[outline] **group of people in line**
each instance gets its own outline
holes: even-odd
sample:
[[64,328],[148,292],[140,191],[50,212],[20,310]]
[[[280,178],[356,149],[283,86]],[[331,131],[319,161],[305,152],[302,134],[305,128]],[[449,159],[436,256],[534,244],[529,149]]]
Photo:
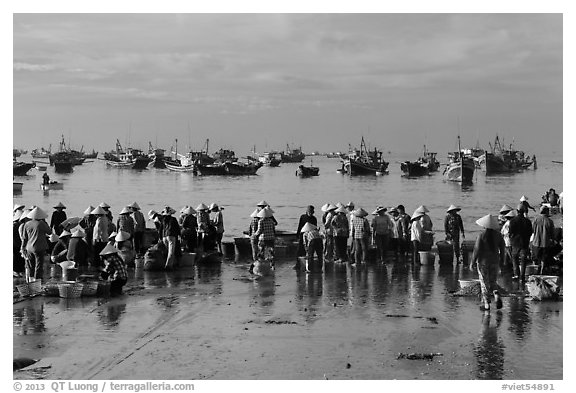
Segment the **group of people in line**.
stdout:
[[[133,265],[135,258],[145,252],[143,237],[147,224],[137,202],[123,207],[115,224],[108,204],[104,202],[96,207],[89,206],[78,220],[68,219],[65,212],[66,206],[59,202],[55,207],[48,225],[48,214],[35,205],[27,209],[22,205],[14,205],[14,274],[25,272],[27,280],[42,278],[44,256],[49,252],[51,262],[74,261],[79,269],[91,267],[99,270],[114,283],[114,288],[118,293],[127,280],[126,267]],[[300,217],[296,233],[298,238],[298,257],[304,256],[305,267],[299,257],[294,268],[309,271],[322,271],[323,261],[356,265],[366,264],[370,247],[375,247],[377,261],[384,262],[389,251],[397,258],[411,257],[413,263],[418,261],[420,251],[430,251],[434,243],[433,223],[426,206],[420,205],[411,216],[407,214],[403,205],[391,207],[378,206],[371,214],[350,202],[345,205],[341,203],[327,203],[321,207],[322,214],[319,226],[314,206],[309,205]],[[477,267],[482,289],[483,309],[489,310],[492,296],[496,301],[497,307],[502,307],[495,280],[500,270],[509,267],[513,273],[513,278],[524,284],[526,267],[532,261],[538,261],[540,274],[544,273],[551,257],[561,250],[562,239],[557,237],[548,205],[543,204],[533,222],[527,217],[528,209],[536,210],[528,202],[523,195],[516,209],[504,204],[497,215],[488,214],[475,222],[484,229],[476,239],[469,268]],[[174,217],[176,211],[168,206],[159,212],[150,209],[148,217],[154,224],[158,234],[158,242],[167,248],[165,269],[176,267],[182,250],[199,253],[222,250],[222,238],[224,231],[222,208],[215,203],[208,206],[202,203],[194,209],[188,205],[181,209],[179,218]],[[253,212],[247,234],[250,238],[253,262],[250,268],[251,273],[258,262],[267,262],[273,270],[277,220],[269,203],[262,199]],[[444,223],[445,240],[453,246],[455,260],[459,263],[463,261],[460,244],[465,235],[460,206],[451,205],[447,208]]]
[[[100,271],[103,278],[111,280],[111,294],[120,293],[127,280],[126,268],[134,265],[135,259],[146,251],[144,245],[143,238],[146,227],[146,221],[139,205],[135,202],[122,208],[115,223],[109,205],[103,202],[96,207],[90,206],[84,211],[82,217],[67,218],[65,205],[61,203],[56,204],[48,225],[48,214],[38,206],[26,207],[17,203],[13,209],[13,270],[15,276],[25,276],[27,282],[43,279],[45,255],[49,255],[52,264],[68,261],[73,261],[80,272]],[[221,251],[221,243],[224,227],[221,209],[215,204],[208,206],[201,204],[195,211],[187,205],[182,209],[179,221],[173,215],[176,211],[167,205],[160,213],[152,210],[148,213],[149,220],[153,221],[157,230],[159,242],[163,243],[169,252],[165,267],[169,269],[177,264],[181,243],[191,252],[218,247]],[[214,213],[211,218],[209,212]]]

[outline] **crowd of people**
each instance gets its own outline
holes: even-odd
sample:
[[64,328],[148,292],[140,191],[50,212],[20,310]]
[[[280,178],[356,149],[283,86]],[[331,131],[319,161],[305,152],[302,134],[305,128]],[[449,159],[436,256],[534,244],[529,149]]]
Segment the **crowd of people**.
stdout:
[[[44,256],[49,252],[51,263],[74,261],[79,270],[96,269],[112,281],[114,290],[120,292],[127,279],[126,268],[134,265],[134,260],[145,252],[143,237],[147,222],[136,201],[122,208],[115,223],[109,205],[104,202],[96,207],[90,206],[84,211],[82,217],[67,218],[64,203],[56,204],[48,225],[48,214],[38,206],[14,205],[14,271],[16,275],[25,274],[27,281],[42,278]],[[374,247],[377,261],[383,263],[390,253],[395,258],[417,263],[420,251],[430,251],[434,244],[434,231],[428,208],[422,204],[409,216],[401,204],[394,207],[379,206],[370,214],[364,209],[351,202],[345,203],[326,203],[321,208],[322,213],[319,224],[314,206],[309,205],[300,217],[296,231],[298,246],[295,270],[322,271],[323,263],[349,263],[354,266],[361,266],[367,263],[369,251]],[[514,279],[524,285],[527,265],[537,261],[540,274],[545,273],[552,258],[562,251],[561,231],[556,231],[550,216],[550,206],[542,204],[538,215],[532,221],[527,216],[528,209],[533,209],[523,195],[516,209],[505,204],[496,215],[489,214],[475,221],[483,229],[475,242],[469,269],[477,268],[482,290],[483,308],[488,310],[493,296],[497,307],[502,306],[496,284],[497,276],[502,269],[511,269]],[[154,223],[158,236],[158,243],[167,249],[164,268],[168,270],[177,267],[182,251],[201,253],[222,251],[222,239],[224,231],[223,209],[213,202],[209,207],[202,203],[194,209],[188,205],[181,209],[179,218],[174,217],[176,211],[167,205],[159,212],[150,209],[147,218]],[[277,220],[269,203],[262,199],[250,216],[251,220],[247,231],[252,249],[251,273],[259,263],[266,263],[273,271]],[[460,206],[450,205],[446,210],[443,230],[446,242],[451,243],[457,264],[463,262],[460,239],[466,239]]]

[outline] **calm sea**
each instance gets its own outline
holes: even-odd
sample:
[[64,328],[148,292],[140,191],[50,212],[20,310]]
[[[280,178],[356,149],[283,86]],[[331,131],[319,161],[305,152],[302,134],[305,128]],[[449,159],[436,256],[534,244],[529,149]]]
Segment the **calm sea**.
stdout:
[[[215,202],[224,207],[225,235],[231,237],[239,236],[248,226],[256,203],[264,198],[273,208],[281,230],[296,230],[299,217],[310,203],[315,206],[317,218],[321,216],[320,206],[328,202],[353,202],[370,213],[379,205],[388,206],[405,205],[409,215],[422,203],[428,207],[436,230],[442,231],[446,207],[452,204],[462,207],[461,215],[467,232],[479,231],[474,220],[488,213],[496,214],[503,204],[516,205],[522,195],[528,196],[531,205],[538,207],[542,194],[552,186],[559,194],[563,188],[563,165],[551,161],[562,157],[538,157],[538,169],[510,175],[486,176],[479,169],[475,174],[474,183],[466,188],[443,180],[442,170],[428,177],[410,179],[402,177],[399,162],[410,157],[391,156],[385,158],[390,162],[388,175],[378,177],[368,176],[351,177],[335,172],[340,167],[339,160],[320,156],[307,158],[303,164],[321,167],[319,177],[301,178],[294,175],[298,164],[281,164],[278,168],[262,167],[256,176],[239,177],[195,176],[189,173],[176,173],[168,170],[150,169],[139,171],[106,167],[104,161],[98,160],[75,167],[74,172],[69,174],[55,174],[52,166],[47,169],[50,178],[64,183],[64,190],[41,191],[40,186],[42,172],[32,168],[27,177],[16,177],[16,181],[24,182],[22,194],[14,194],[14,201],[28,206],[34,204],[50,211],[60,201],[66,205],[68,216],[81,215],[88,205],[95,206],[103,201],[111,205],[115,219],[124,206],[136,200],[145,214],[149,209],[161,210],[166,204],[178,210],[185,205],[195,207],[202,202],[206,204]],[[19,161],[32,161],[30,156],[22,156]],[[435,240],[441,240],[444,234],[438,233]]]

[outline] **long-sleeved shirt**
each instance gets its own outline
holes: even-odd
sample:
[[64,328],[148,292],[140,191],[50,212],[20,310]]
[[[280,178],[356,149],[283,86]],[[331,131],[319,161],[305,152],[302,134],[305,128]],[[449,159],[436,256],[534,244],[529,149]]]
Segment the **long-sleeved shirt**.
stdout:
[[304,236],[304,243],[306,248],[308,248],[309,245],[312,240],[317,239],[322,239],[322,237],[320,233],[317,229],[309,231],[308,231],[304,233],[303,238]]
[[62,231],[64,229],[60,227],[60,224],[66,220],[67,218],[65,211],[61,210],[55,210],[52,214],[51,218],[50,227],[52,229],[59,235]]
[[509,233],[512,247],[527,249],[530,243],[530,237],[533,232],[531,223],[529,219],[520,214],[510,220]]
[[349,224],[347,215],[342,213],[339,213],[335,215],[335,216],[332,220],[332,227],[334,228],[334,232],[333,235],[336,236],[348,237],[349,233]]
[[68,247],[68,241],[61,239],[60,238],[52,250],[51,255],[52,257],[56,257],[58,258],[67,255]]
[[389,236],[393,229],[394,225],[391,219],[386,213],[382,215],[376,215],[372,220],[371,224],[373,235],[385,235]]
[[32,220],[23,224],[22,233],[22,242],[21,249],[30,252],[30,253],[46,251],[48,248],[48,243],[47,238],[52,232],[47,223],[43,220]]
[[554,224],[552,220],[548,217],[541,214],[536,217],[532,225],[534,235],[532,245],[536,247],[549,247],[552,245],[552,241],[554,234]]
[[485,229],[478,237],[475,243],[471,263],[477,262],[481,266],[483,265],[498,264],[499,260],[505,256],[505,243],[502,236],[498,230]]
[[130,215],[126,214],[121,214],[118,219],[117,222],[117,231],[123,231],[129,233],[132,237],[133,233],[134,235],[135,223],[133,219]]
[[133,215],[134,225],[134,232],[144,232],[146,227],[145,219],[143,214],[140,210],[136,210],[131,214]]
[[310,223],[316,226],[317,224],[317,218],[312,215],[304,214],[300,216],[300,217],[297,230],[297,235],[300,235],[302,229],[306,223]]
[[420,220],[418,219],[411,222],[410,233],[411,234],[410,239],[412,241],[421,241],[423,228]]
[[501,229],[501,233],[503,237],[505,244],[506,247],[511,247],[511,242],[509,234],[509,230],[510,222],[508,219],[503,225]]
[[217,233],[224,233],[224,227],[223,216],[221,211],[217,211],[219,212],[216,212],[212,220],[211,221],[212,224],[215,228]]
[[350,233],[350,237],[354,239],[361,239],[365,237],[370,235],[370,227],[367,219],[363,217],[354,216],[351,223]]
[[332,223],[334,216],[335,216],[333,212],[327,212],[324,221],[325,234],[328,236],[332,236],[334,232],[333,225],[332,227]]
[[83,238],[74,237],[70,239],[68,247],[67,256],[67,260],[74,261],[76,262],[76,265],[85,266],[87,263],[88,258],[90,254],[90,247]]
[[451,238],[459,237],[460,232],[464,235],[464,230],[462,218],[459,214],[454,214],[448,213],[445,218],[444,223],[444,227],[446,235],[450,235]]
[[258,228],[254,236],[262,240],[271,240],[275,238],[275,226],[273,220],[269,217],[267,218],[261,218],[258,223]]
[[176,218],[170,215],[166,215],[163,221],[162,234],[163,237],[167,237],[172,236],[176,237],[180,235],[180,227]]
[[253,217],[250,224],[249,229],[249,236],[254,236],[258,229],[258,225],[260,218],[258,217]]
[[106,216],[99,216],[96,221],[96,223],[93,232],[93,242],[108,242],[110,222]]
[[114,281],[118,279],[127,279],[127,275],[126,268],[122,260],[118,254],[110,254],[104,257],[105,262],[105,266],[104,271],[110,274],[110,280]]
[[198,232],[207,232],[210,224],[210,220],[209,213],[206,211],[202,210],[197,212],[197,219],[198,229],[197,227]]
[[399,238],[407,240],[410,240],[411,236],[410,229],[410,217],[405,213],[401,213],[400,215],[399,213],[398,234]]

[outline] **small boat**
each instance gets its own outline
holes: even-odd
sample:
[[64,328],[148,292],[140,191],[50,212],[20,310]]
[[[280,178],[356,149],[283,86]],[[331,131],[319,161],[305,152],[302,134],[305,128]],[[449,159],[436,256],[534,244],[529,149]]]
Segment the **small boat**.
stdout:
[[319,167],[309,166],[299,165],[298,169],[296,171],[296,176],[303,177],[319,176]]
[[242,162],[226,162],[224,164],[227,175],[237,176],[244,175],[256,175],[258,169],[264,165],[258,161],[258,163],[250,162],[246,163]]
[[443,173],[446,180],[450,181],[459,182],[463,184],[470,184],[473,182],[473,178],[476,166],[473,158],[462,153],[462,149],[460,147],[460,138],[458,135],[458,151],[448,155],[449,161]]
[[22,191],[23,183],[21,182],[14,182],[13,180],[13,192],[16,193],[21,193]]
[[269,151],[271,152],[266,152],[262,154],[258,157],[258,159],[263,165],[271,167],[278,167],[281,162],[282,162],[281,159],[277,158],[278,153],[274,151]]
[[177,161],[173,160],[169,161],[164,160],[165,167],[171,171],[178,172],[191,172],[195,174],[197,173],[197,169],[195,164],[185,156],[175,153],[181,158]]
[[45,171],[47,170],[47,166],[43,165],[36,165],[36,169],[39,171]]
[[51,181],[47,184],[41,183],[39,187],[43,190],[62,190],[64,186],[64,184],[60,182],[56,181]]
[[303,161],[306,155],[302,152],[301,148],[291,149],[287,143],[286,149],[284,152],[280,152],[281,160],[282,163],[299,163]]
[[415,177],[428,176],[430,172],[428,163],[424,163],[419,160],[417,161],[406,161],[401,163],[401,169],[403,173],[403,176],[408,177]]
[[48,150],[43,148],[37,149],[32,150],[31,155],[34,158],[49,158],[49,157],[51,153],[51,144]]
[[98,151],[97,153],[93,148],[92,153],[85,153],[84,155],[85,159],[96,159],[98,155]]
[[436,158],[437,153],[433,152],[429,152],[426,148],[425,144],[422,156],[417,160],[428,167],[429,172],[434,172],[438,171],[440,167],[440,163]]
[[363,136],[361,142],[360,149],[355,149],[349,148],[349,153],[346,159],[342,160],[342,168],[348,175],[376,175],[377,172],[383,173],[387,173],[387,170],[389,163],[382,159],[382,151],[377,150],[376,148],[372,151],[367,150]]
[[13,161],[13,175],[16,176],[25,176],[29,170],[35,166],[35,163],[29,163]]

